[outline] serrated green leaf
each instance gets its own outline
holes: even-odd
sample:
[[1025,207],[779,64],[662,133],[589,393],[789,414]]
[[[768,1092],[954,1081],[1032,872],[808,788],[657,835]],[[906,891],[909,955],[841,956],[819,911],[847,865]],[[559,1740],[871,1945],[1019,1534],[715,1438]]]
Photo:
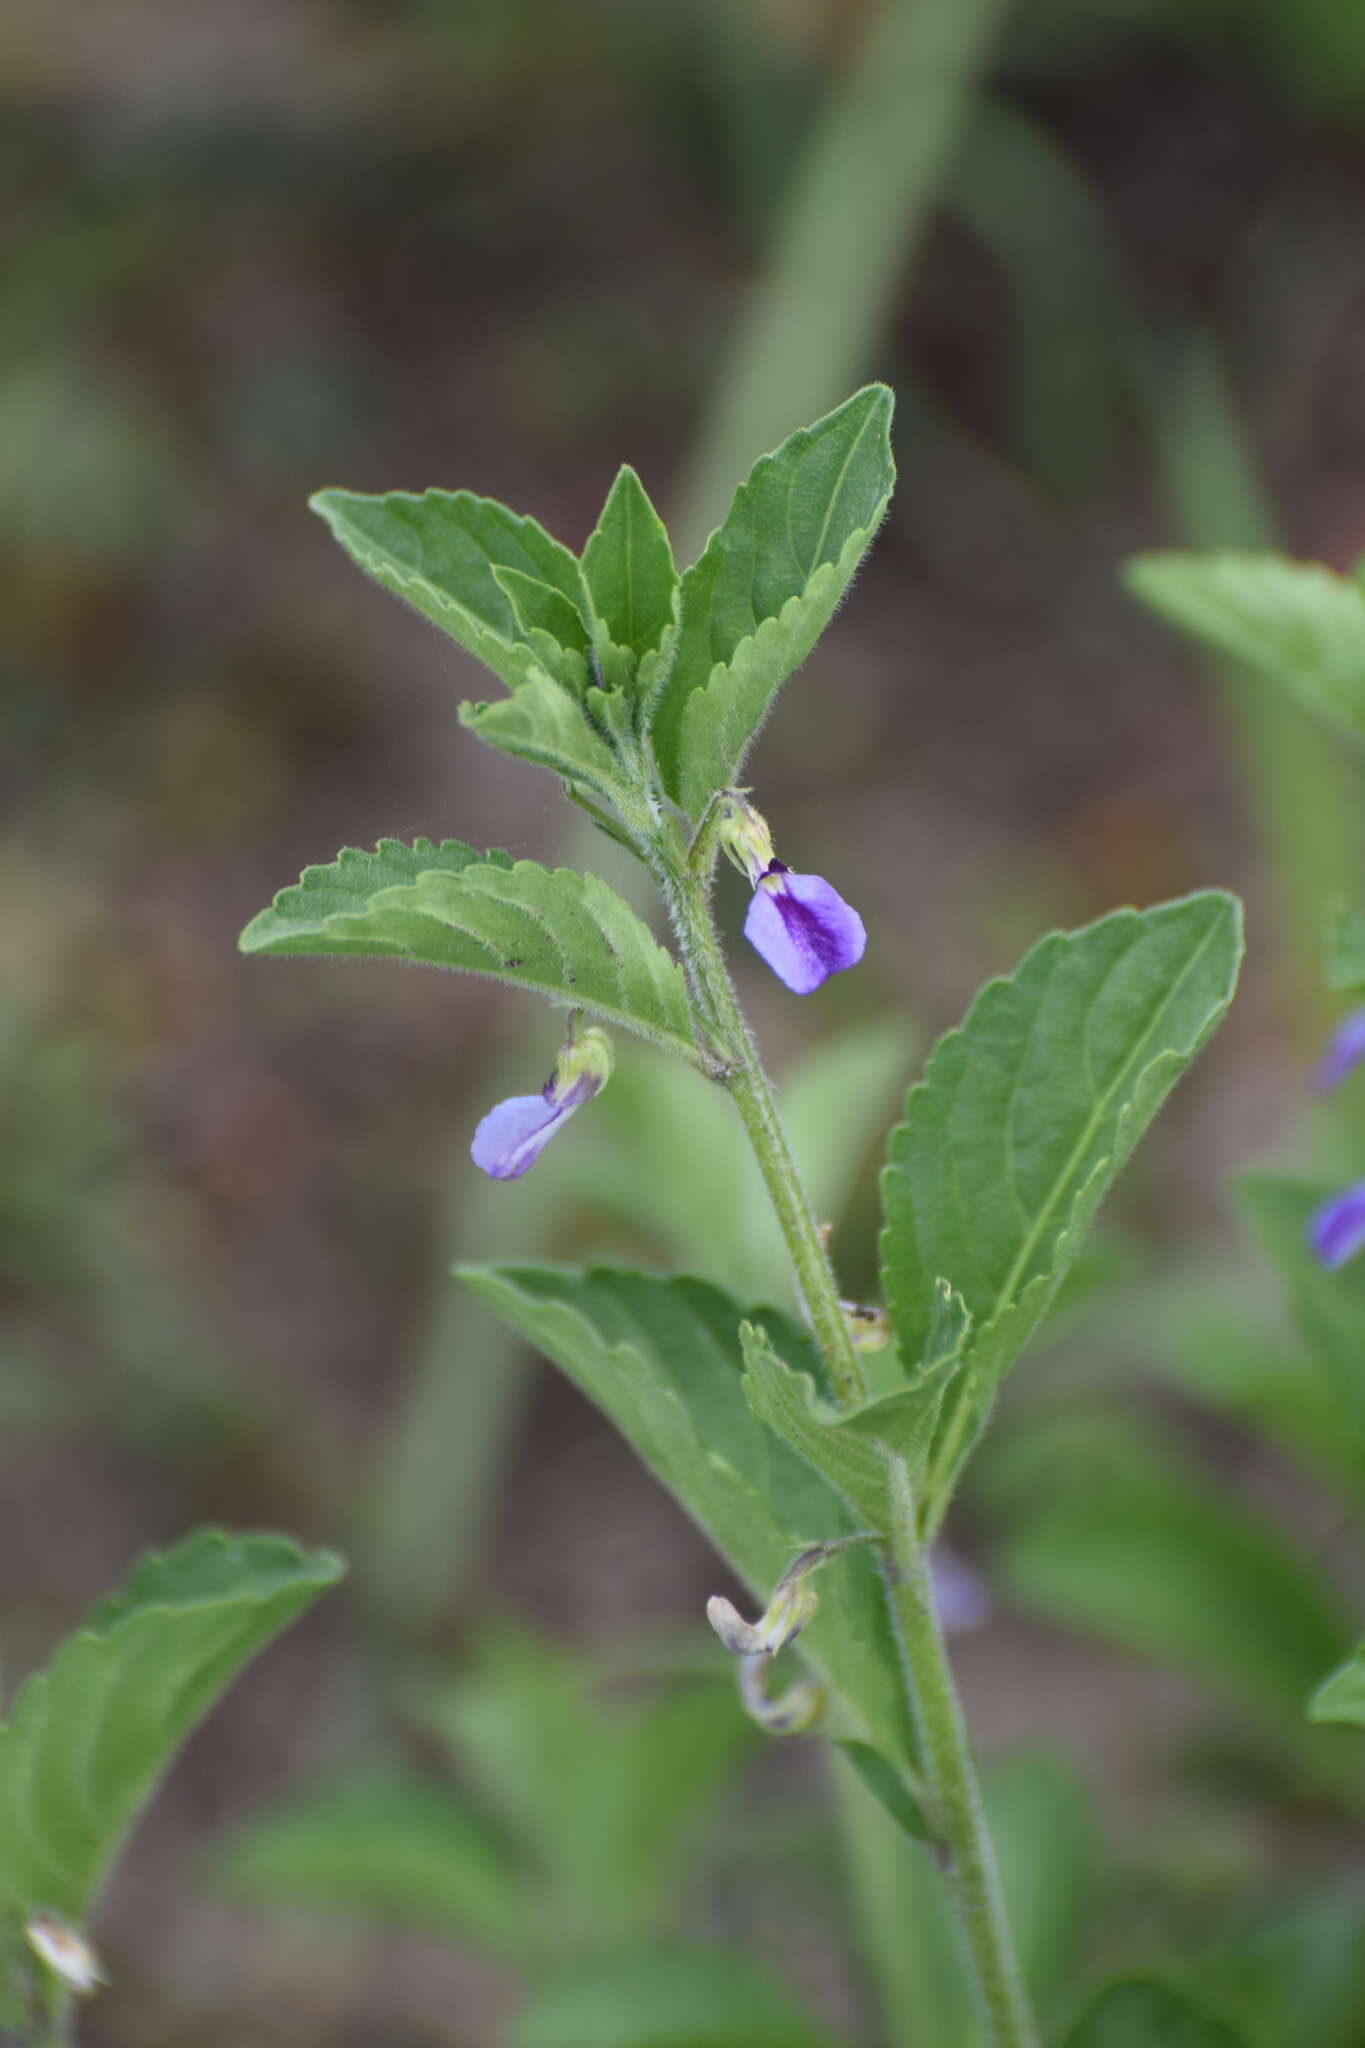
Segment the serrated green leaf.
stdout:
[[1125,580],[1132,594],[1188,634],[1285,687],[1311,712],[1358,740],[1365,736],[1365,588],[1319,564],[1293,561],[1277,554],[1225,550],[1206,553],[1156,552],[1135,557],[1126,567]]
[[235,1893],[257,1900],[354,1915],[476,1939],[503,1954],[520,1955],[525,1907],[519,1875],[505,1849],[436,1785],[412,1772],[347,1782],[265,1815],[231,1842],[219,1866],[220,1880]]
[[[611,1420],[744,1580],[761,1610],[792,1557],[809,1543],[850,1531],[839,1496],[753,1414],[741,1390],[740,1307],[719,1290],[692,1278],[666,1280],[602,1267],[583,1272],[545,1266],[458,1267],[457,1274],[552,1360]],[[832,1559],[822,1568],[820,1606],[797,1649],[851,1709],[854,1725],[844,1730],[893,1756],[906,1754],[909,1743],[884,1597],[870,1554],[860,1547]],[[766,1310],[764,1318],[800,1371],[819,1371],[807,1337],[786,1318]]]
[[1326,977],[1329,988],[1343,992],[1365,993],[1365,912],[1341,902],[1334,907],[1329,920],[1327,947]]
[[292,954],[334,954],[351,952],[363,957],[387,952],[402,958],[407,947],[397,939],[386,943],[367,933],[350,940],[330,919],[364,917],[375,897],[387,890],[411,884],[427,871],[458,873],[483,861],[511,870],[511,856],[494,851],[482,856],[461,842],[449,839],[438,844],[421,837],[409,844],[390,839],[380,840],[374,852],[344,848],[333,862],[307,867],[298,883],[279,891],[271,907],[261,912],[245,927],[239,942],[242,952],[287,951]]
[[1365,1350],[1365,1262],[1356,1261],[1335,1272],[1326,1271],[1308,1249],[1307,1232],[1316,1210],[1340,1189],[1330,1184],[1260,1173],[1244,1179],[1238,1192],[1261,1242],[1288,1287],[1295,1316],[1312,1363],[1336,1405],[1338,1426],[1358,1463],[1365,1461],[1365,1374],[1361,1368]]
[[460,722],[484,742],[512,756],[548,769],[553,773],[614,802],[619,779],[617,757],[599,725],[594,723],[586,706],[599,693],[588,689],[580,699],[547,674],[530,679],[511,696],[489,702],[461,703]]
[[582,617],[587,609],[577,560],[533,519],[516,515],[495,501],[464,491],[362,495],[332,488],[318,493],[309,501],[356,564],[394,594],[407,601],[515,689],[527,680],[538,664],[538,655],[494,571],[512,570],[557,590]]
[[885,386],[871,384],[812,427],[800,430],[755,466],[700,558],[681,579],[679,636],[672,668],[653,709],[652,735],[664,786],[683,808],[697,817],[715,790],[733,781],[779,687],[808,654],[825,628],[886,512],[896,475],[889,442],[893,397]]
[[1045,936],[1010,977],[986,985],[961,1026],[941,1040],[891,1139],[883,1184],[882,1272],[886,1299],[907,1362],[923,1355],[942,1275],[962,1296],[974,1323],[943,1425],[952,1430],[952,1465],[940,1476],[946,1488],[983,1423],[999,1380],[1048,1308],[1107,1189],[1179,1077],[1207,1040],[1232,999],[1242,947],[1239,905],[1223,892],[1206,892],[1143,912],[1120,910],[1078,931]]
[[699,1064],[681,969],[624,901],[600,879],[563,869],[551,871],[497,852],[480,857],[458,842],[401,844],[383,840],[374,856],[346,848],[331,865],[311,868],[248,925],[239,942],[244,953],[394,955],[419,963],[487,975],[544,993],[562,1007],[584,1007]]
[[583,576],[594,611],[615,646],[626,648],[637,660],[659,647],[667,628],[673,623],[678,580],[668,535],[635,470],[627,465],[621,468],[581,557]]
[[747,1958],[719,1950],[673,1949],[614,1957],[544,1990],[519,2012],[510,2035],[511,2048],[758,2048],[834,2048],[829,2036],[803,2015],[788,1994]]
[[1309,1700],[1308,1713],[1310,1720],[1320,1723],[1351,1723],[1365,1727],[1365,1642],[1352,1651],[1351,1656],[1318,1687]]
[[1000,1576],[1016,1599],[1053,1620],[1092,1631],[1129,1651],[1186,1670],[1233,1693],[1258,1710],[1297,1721],[1307,1692],[1344,1653],[1349,1639],[1345,1616],[1327,1576],[1261,1521],[1225,1498],[1162,1435],[1110,1416],[1071,1415],[1013,1428],[983,1463],[982,1489],[1003,1530],[997,1554]]
[[542,579],[513,568],[496,565],[493,569],[494,580],[511,605],[517,627],[527,637],[538,632],[546,635],[563,649],[580,654],[586,653],[591,641],[588,630],[577,604],[560,589]]
[[146,1557],[119,1594],[97,1606],[77,1633],[64,1641],[47,1667],[24,1684],[0,1733],[0,1893],[15,1912],[51,1911],[79,1924],[141,1803],[196,1722],[204,1716],[248,1660],[343,1573],[341,1562],[326,1552],[307,1553],[278,1536],[229,1536],[212,1530],[195,1535],[170,1553]]
[[497,585],[511,604],[518,629],[544,675],[532,668],[517,689],[518,695],[549,677],[580,701],[588,680],[587,648],[590,643],[586,626],[575,604],[552,586],[518,571],[497,567],[493,572]]
[[1067,2035],[1063,2048],[1253,2048],[1253,2037],[1204,2009],[1191,1996],[1162,1980],[1131,1978],[1109,1985]]
[[842,1411],[822,1399],[810,1374],[793,1372],[776,1354],[765,1330],[748,1324],[741,1326],[745,1393],[754,1411],[832,1486],[860,1525],[888,1535],[892,1525],[893,1466],[904,1463],[913,1493],[917,1489],[944,1392],[957,1372],[971,1323],[963,1303],[943,1284],[940,1309],[927,1358],[901,1387]]

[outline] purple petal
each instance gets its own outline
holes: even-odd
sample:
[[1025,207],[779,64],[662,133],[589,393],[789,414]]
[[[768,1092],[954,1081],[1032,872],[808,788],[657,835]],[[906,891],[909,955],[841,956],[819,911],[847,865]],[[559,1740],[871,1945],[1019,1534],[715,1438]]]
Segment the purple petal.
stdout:
[[854,965],[863,955],[867,933],[859,916],[822,877],[790,873],[775,862],[754,892],[745,923],[745,936],[792,992],[806,994],[817,988],[833,973]]
[[1365,1009],[1357,1009],[1343,1020],[1330,1039],[1315,1075],[1315,1086],[1323,1091],[1335,1088],[1365,1059]]
[[1308,1242],[1319,1261],[1331,1272],[1344,1265],[1365,1247],[1365,1182],[1360,1182],[1335,1197],[1316,1212],[1309,1225]]
[[478,1124],[471,1147],[472,1161],[494,1179],[504,1181],[521,1177],[533,1165],[554,1132],[572,1114],[579,1102],[569,1100],[557,1106],[544,1094],[511,1097],[497,1104]]

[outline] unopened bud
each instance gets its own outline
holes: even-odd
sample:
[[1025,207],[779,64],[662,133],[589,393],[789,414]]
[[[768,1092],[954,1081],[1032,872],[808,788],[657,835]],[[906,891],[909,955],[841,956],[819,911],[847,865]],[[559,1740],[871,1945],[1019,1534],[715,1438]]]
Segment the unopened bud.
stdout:
[[815,1612],[819,1597],[807,1573],[793,1580],[780,1582],[766,1611],[757,1623],[747,1623],[729,1600],[722,1596],[714,1596],[707,1602],[707,1618],[725,1648],[736,1656],[773,1656],[793,1641]]
[[741,790],[727,790],[718,799],[718,838],[727,855],[754,887],[766,875],[774,860],[774,851],[771,833],[766,821]]
[[88,1996],[107,1981],[92,1947],[82,1934],[54,1915],[42,1914],[29,1919],[25,1927],[25,1937],[31,1949],[70,1993],[78,1997]]
[[576,1105],[600,1092],[610,1078],[614,1067],[614,1049],[609,1035],[599,1026],[579,1027],[574,1013],[568,1036],[560,1051],[550,1086],[552,1099],[556,1106]]
[[804,1677],[773,1701],[767,1693],[767,1658],[762,1655],[741,1657],[739,1670],[741,1701],[748,1716],[768,1733],[777,1736],[793,1736],[809,1732],[820,1718],[825,1704],[825,1690],[816,1680]]

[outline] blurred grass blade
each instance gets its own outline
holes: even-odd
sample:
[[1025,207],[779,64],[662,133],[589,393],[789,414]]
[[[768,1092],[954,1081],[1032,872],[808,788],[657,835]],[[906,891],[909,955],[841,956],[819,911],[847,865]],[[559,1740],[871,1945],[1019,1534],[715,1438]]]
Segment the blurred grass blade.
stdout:
[[793,173],[765,267],[742,314],[709,402],[681,495],[680,559],[687,560],[722,516],[734,483],[763,449],[775,446],[794,420],[814,419],[860,379],[875,358],[895,297],[911,269],[955,142],[972,108],[974,83],[1005,11],[1004,0],[884,0],[867,27],[844,78],[834,87]]

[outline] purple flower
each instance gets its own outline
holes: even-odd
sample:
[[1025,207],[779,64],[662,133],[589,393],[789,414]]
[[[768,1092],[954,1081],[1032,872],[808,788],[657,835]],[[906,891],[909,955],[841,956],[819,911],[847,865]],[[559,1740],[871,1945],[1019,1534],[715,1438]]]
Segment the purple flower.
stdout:
[[1317,1259],[1330,1271],[1338,1270],[1365,1248],[1365,1182],[1359,1182],[1323,1205],[1311,1219],[1308,1230],[1308,1242]]
[[1358,1065],[1365,1061],[1365,1007],[1352,1012],[1341,1023],[1331,1037],[1315,1074],[1315,1086],[1323,1091],[1338,1087]]
[[601,1091],[613,1069],[612,1047],[606,1033],[595,1027],[579,1032],[571,1025],[570,1037],[562,1049],[554,1072],[539,1094],[509,1097],[495,1106],[478,1124],[471,1147],[471,1157],[477,1166],[496,1181],[517,1179],[529,1170],[553,1135],[581,1105]]
[[804,994],[814,991],[832,974],[857,964],[863,954],[867,938],[861,918],[822,877],[791,873],[782,862],[773,859],[758,880],[745,922],[745,936],[792,992]]
[[973,1568],[942,1543],[934,1549],[930,1562],[931,1580],[935,1609],[944,1635],[961,1634],[980,1628],[991,1618],[992,1604],[985,1582]]

